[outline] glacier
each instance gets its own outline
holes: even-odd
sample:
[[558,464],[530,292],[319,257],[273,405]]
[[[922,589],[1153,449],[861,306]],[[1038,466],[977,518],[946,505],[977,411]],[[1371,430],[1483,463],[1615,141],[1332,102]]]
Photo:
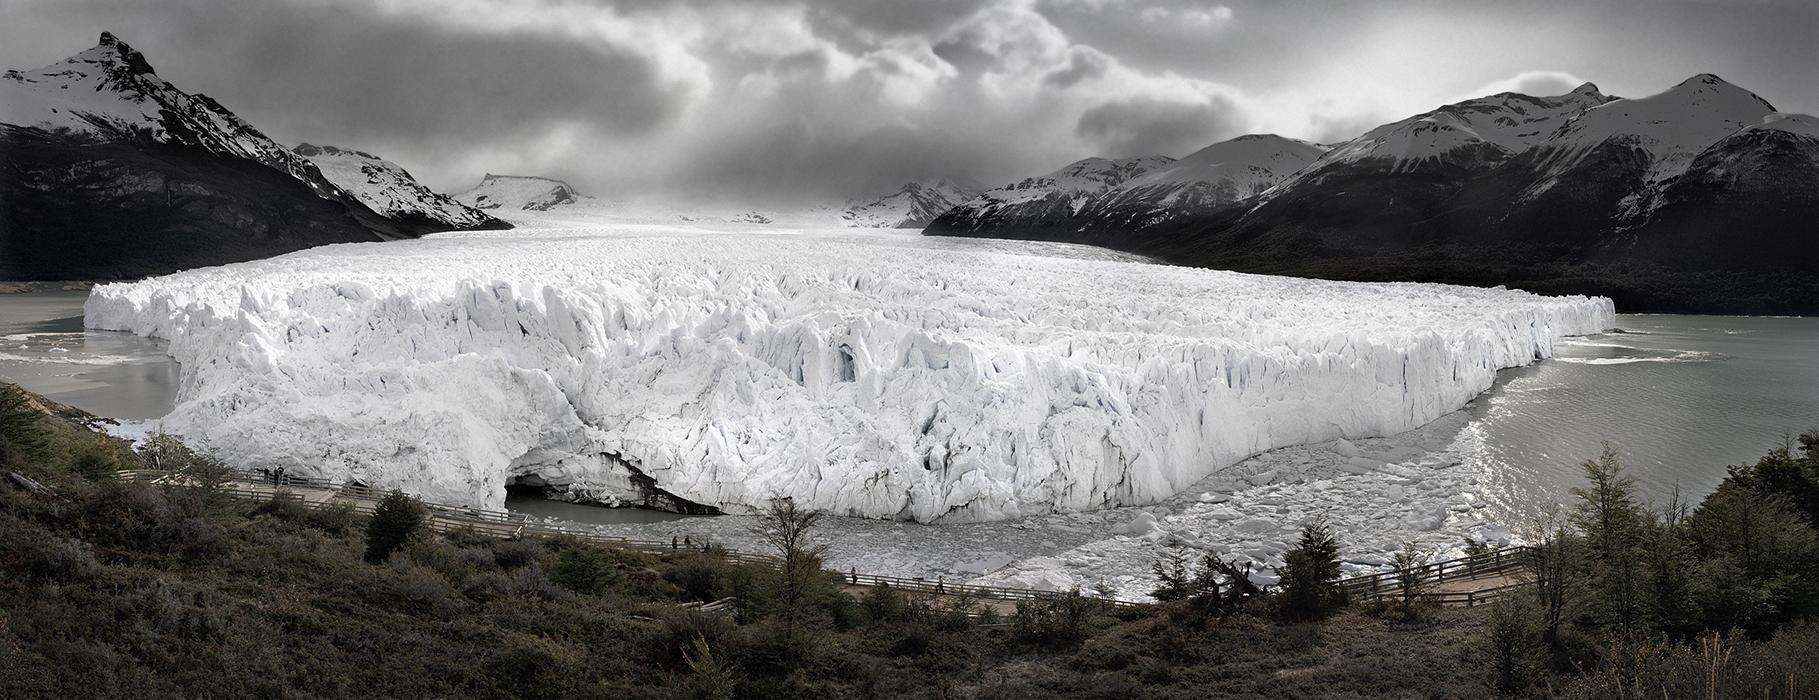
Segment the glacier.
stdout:
[[929,237],[875,231],[719,226],[614,225],[434,235],[420,240],[326,246],[274,258],[95,287],[85,307],[87,326],[164,338],[182,368],[176,408],[162,425],[235,464],[400,488],[434,500],[501,509],[507,482],[529,475],[600,500],[637,502],[650,489],[737,513],[779,496],[835,514],[932,522],[986,521],[1159,502],[1222,468],[1275,447],[1399,434],[1459,408],[1491,385],[1496,371],[1549,357],[1559,339],[1610,329],[1616,320],[1610,300],[1415,283],[1348,283],[1160,266],[1075,246]]

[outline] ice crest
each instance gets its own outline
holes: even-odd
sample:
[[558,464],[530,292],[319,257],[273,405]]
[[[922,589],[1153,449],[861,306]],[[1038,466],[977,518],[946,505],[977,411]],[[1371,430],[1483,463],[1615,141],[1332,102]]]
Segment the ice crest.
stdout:
[[507,480],[529,474],[604,498],[638,499],[653,488],[688,501],[738,510],[779,495],[837,514],[930,521],[984,520],[1157,502],[1221,468],[1273,447],[1399,433],[1458,408],[1491,385],[1495,371],[1550,356],[1560,337],[1601,331],[1615,322],[1609,300],[1423,284],[1344,283],[1019,253],[1007,244],[873,234],[783,235],[656,226],[535,230],[329,246],[280,257],[96,287],[86,307],[88,326],[166,337],[184,372],[176,410],[163,423],[233,463],[402,488],[438,500],[499,508]]

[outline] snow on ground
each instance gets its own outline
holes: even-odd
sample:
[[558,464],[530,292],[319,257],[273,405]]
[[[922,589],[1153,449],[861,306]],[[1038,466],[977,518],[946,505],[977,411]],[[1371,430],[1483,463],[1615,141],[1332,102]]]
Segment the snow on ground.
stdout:
[[[1456,410],[1491,384],[1496,370],[1549,356],[1560,337],[1601,331],[1615,322],[1610,301],[1436,285],[1340,283],[1055,256],[1054,250],[1098,258],[1092,249],[762,226],[618,226],[440,235],[416,241],[328,246],[274,258],[95,288],[86,307],[88,326],[165,337],[184,371],[176,409],[162,424],[237,463],[403,488],[436,500],[499,508],[508,479],[529,473],[606,499],[639,494],[617,454],[678,497],[737,510],[779,495],[837,514],[933,522],[983,521],[1157,503],[1252,455],[1283,446],[1402,433]],[[1372,474],[1435,468],[1349,463]],[[1262,546],[1281,538],[1256,527],[1245,529]],[[1331,488],[1348,490],[1353,480],[1335,475]]]

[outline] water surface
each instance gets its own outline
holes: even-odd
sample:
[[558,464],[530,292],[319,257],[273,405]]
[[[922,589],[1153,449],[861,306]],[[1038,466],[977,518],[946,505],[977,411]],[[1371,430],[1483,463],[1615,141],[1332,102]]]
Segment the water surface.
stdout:
[[16,383],[49,398],[107,417],[136,420],[160,417],[172,411],[178,383],[178,364],[166,354],[164,341],[148,339],[124,332],[84,330],[82,319],[86,291],[49,291],[0,295],[0,380]]

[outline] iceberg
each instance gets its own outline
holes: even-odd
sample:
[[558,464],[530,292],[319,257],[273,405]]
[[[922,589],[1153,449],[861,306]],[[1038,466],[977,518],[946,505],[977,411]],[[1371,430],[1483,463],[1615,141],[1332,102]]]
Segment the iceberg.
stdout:
[[780,496],[834,514],[931,522],[983,521],[1159,502],[1216,471],[1274,447],[1399,434],[1459,408],[1490,386],[1496,371],[1549,357],[1560,339],[1614,326],[1610,300],[1430,284],[1333,282],[1164,266],[1095,256],[1071,246],[833,231],[622,225],[437,235],[418,240],[325,246],[279,257],[95,287],[85,307],[87,326],[164,338],[182,369],[176,407],[162,425],[235,464],[400,488],[432,500],[499,509],[508,483],[531,477],[601,501],[643,502],[654,494],[738,513]]

